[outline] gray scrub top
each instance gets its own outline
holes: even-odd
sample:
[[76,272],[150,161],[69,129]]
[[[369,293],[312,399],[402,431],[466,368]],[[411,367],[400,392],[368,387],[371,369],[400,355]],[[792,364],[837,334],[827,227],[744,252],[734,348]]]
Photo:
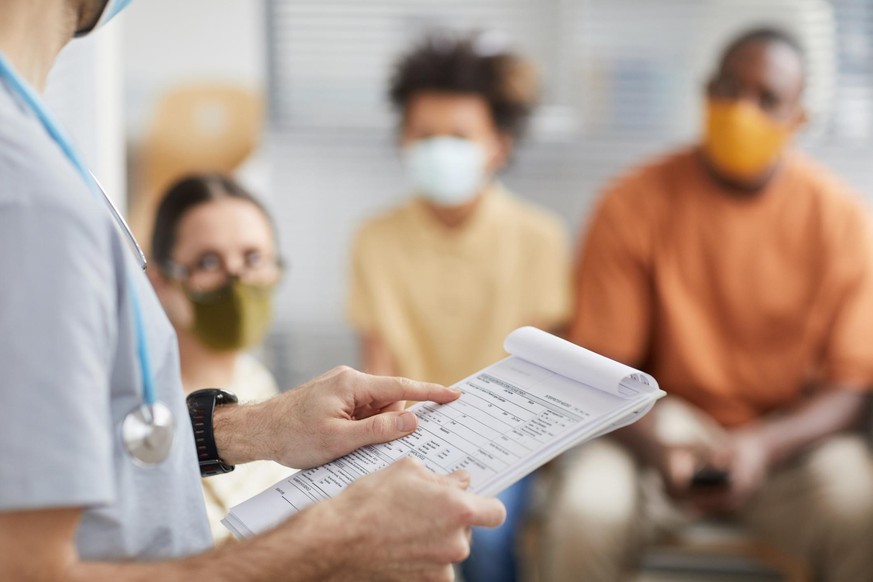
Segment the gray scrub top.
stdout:
[[[76,541],[83,560],[149,560],[195,554],[211,545],[190,421],[184,402],[176,337],[149,283],[116,227],[104,201],[97,199],[43,127],[0,78],[0,511],[81,506],[84,510]],[[126,452],[120,438],[120,424],[127,413],[141,402],[141,382],[129,293],[132,281],[141,301],[158,397],[175,412],[176,434],[169,458],[156,468],[138,467]]]

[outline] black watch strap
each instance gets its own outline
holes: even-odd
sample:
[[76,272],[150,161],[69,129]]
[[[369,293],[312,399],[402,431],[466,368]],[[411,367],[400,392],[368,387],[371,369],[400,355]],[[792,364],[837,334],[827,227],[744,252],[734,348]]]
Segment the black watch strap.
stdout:
[[195,391],[188,395],[186,401],[195,436],[195,443],[201,476],[206,477],[230,472],[234,470],[235,466],[225,464],[219,457],[214,435],[213,418],[215,407],[223,405],[237,403],[238,399],[233,393],[220,389],[210,388]]

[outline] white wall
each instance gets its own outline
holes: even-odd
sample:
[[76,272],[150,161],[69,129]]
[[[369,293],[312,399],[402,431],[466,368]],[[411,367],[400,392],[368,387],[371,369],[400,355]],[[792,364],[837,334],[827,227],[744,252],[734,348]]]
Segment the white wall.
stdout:
[[143,132],[160,95],[177,84],[204,81],[234,82],[260,90],[266,83],[265,17],[263,0],[141,0],[132,4],[125,14],[124,50],[126,119],[129,139],[135,141]]
[[[282,384],[297,383],[336,363],[355,363],[356,342],[344,320],[345,272],[350,234],[365,215],[404,196],[406,186],[395,156],[392,129],[384,116],[356,132],[331,112],[328,118],[339,127],[312,127],[311,110],[291,129],[268,133],[271,184],[254,190],[271,203],[290,268],[279,293],[279,322],[268,350],[269,363]],[[123,42],[126,119],[129,141],[135,143],[143,133],[159,96],[176,84],[203,81],[230,81],[266,91],[267,79],[267,25],[264,0],[138,0],[125,15]],[[666,147],[661,134],[631,140],[595,135],[585,139],[570,139],[575,130],[566,136],[552,130],[526,142],[506,178],[507,184],[529,198],[559,212],[573,229],[579,226],[598,190],[620,167],[645,158]],[[372,29],[373,19],[355,17],[358,11],[396,12],[424,2],[398,2],[298,0],[288,3],[293,25],[281,39],[290,45],[288,62],[279,63],[298,97],[338,88],[339,97],[359,97],[343,83],[360,75],[368,75],[378,83],[376,94],[381,95],[385,67],[368,72],[357,66],[357,45],[337,43],[324,30],[336,30],[377,43],[374,50],[383,51],[391,39]],[[827,4],[820,0],[774,0],[767,2],[728,0],[699,3],[693,0],[674,1],[710,23],[691,32],[694,62],[681,64],[690,70],[679,76],[692,87],[684,101],[671,94],[657,101],[662,84],[641,85],[639,104],[666,104],[690,121],[683,134],[671,136],[672,141],[690,136],[698,119],[699,85],[722,35],[705,36],[711,28],[737,27],[736,5],[751,7],[773,4],[777,14],[789,3],[794,7]],[[597,6],[599,19],[585,31],[637,42],[633,35],[616,35],[613,28],[624,24],[621,11],[610,13],[619,0],[561,0],[551,4],[587,8],[577,12],[587,18]],[[821,147],[815,152],[859,185],[866,184],[868,154],[849,156],[842,148]],[[598,93],[597,77],[571,67],[562,76],[580,84],[581,92],[613,102],[608,86]],[[642,26],[655,32],[662,61],[670,67],[680,50],[664,44],[666,31],[638,15]],[[828,19],[806,19],[799,10],[787,18],[818,33]],[[290,65],[302,63],[312,70],[312,85],[301,88],[301,74]],[[505,0],[486,0],[476,3],[490,7],[514,4]],[[336,61],[333,69],[322,64],[329,48]],[[519,2],[537,8],[551,3],[538,0]],[[602,71],[601,59],[592,59],[591,71]],[[648,4],[643,0],[624,0],[623,4]],[[300,117],[300,103],[294,100],[294,113]],[[574,44],[583,41],[582,35],[571,35]],[[556,126],[566,125],[566,119],[558,118]],[[593,55],[603,57],[603,46]]]
[[82,39],[75,39],[63,50],[49,76],[45,96],[49,108],[71,136],[85,161],[117,205],[123,209],[126,201],[126,185],[124,134],[122,114],[122,93],[121,62],[119,51],[123,22],[113,22],[108,26]]
[[[203,82],[228,82],[242,85],[266,93],[267,61],[265,0],[138,0],[122,16],[124,28],[122,41],[124,90],[124,116],[127,142],[135,152],[153,117],[158,100],[170,89],[180,84]],[[269,361],[281,383],[289,377],[285,327],[278,326],[277,347],[268,351]],[[259,164],[253,164],[255,170],[248,173],[248,183],[261,197],[272,198],[270,188],[258,187],[266,181],[267,168],[258,169]]]

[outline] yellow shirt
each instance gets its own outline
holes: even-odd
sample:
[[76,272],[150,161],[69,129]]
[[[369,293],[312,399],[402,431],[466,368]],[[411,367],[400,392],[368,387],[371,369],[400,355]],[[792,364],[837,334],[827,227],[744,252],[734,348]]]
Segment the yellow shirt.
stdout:
[[601,201],[585,234],[582,257],[576,274],[576,311],[570,339],[592,350],[651,372],[667,392],[684,398],[727,426],[740,425],[798,402],[812,383],[873,386],[873,244],[868,213],[853,193],[828,172],[801,154],[791,152],[765,190],[747,198],[727,192],[711,179],[694,151],[683,151],[636,170],[612,186]]
[[570,310],[570,270],[569,247],[564,228],[555,216],[494,186],[487,192],[473,215],[461,227],[449,228],[437,221],[423,201],[416,198],[367,222],[359,232],[353,246],[348,316],[358,333],[378,335],[390,351],[401,376],[450,385],[505,356],[502,346],[505,336],[517,327],[533,324],[550,329],[566,323]]

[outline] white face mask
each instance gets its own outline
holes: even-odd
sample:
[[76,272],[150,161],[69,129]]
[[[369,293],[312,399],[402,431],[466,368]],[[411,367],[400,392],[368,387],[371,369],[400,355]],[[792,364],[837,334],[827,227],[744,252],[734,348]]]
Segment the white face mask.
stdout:
[[455,137],[434,137],[418,141],[404,148],[403,161],[408,175],[416,192],[424,196],[436,204],[443,206],[458,206],[470,201],[479,193],[489,178],[486,173],[486,153],[482,146],[472,141]]
[[107,23],[129,5],[133,0],[108,0],[104,7],[100,16],[93,28],[87,30],[77,31],[76,36],[83,36],[99,28]]

